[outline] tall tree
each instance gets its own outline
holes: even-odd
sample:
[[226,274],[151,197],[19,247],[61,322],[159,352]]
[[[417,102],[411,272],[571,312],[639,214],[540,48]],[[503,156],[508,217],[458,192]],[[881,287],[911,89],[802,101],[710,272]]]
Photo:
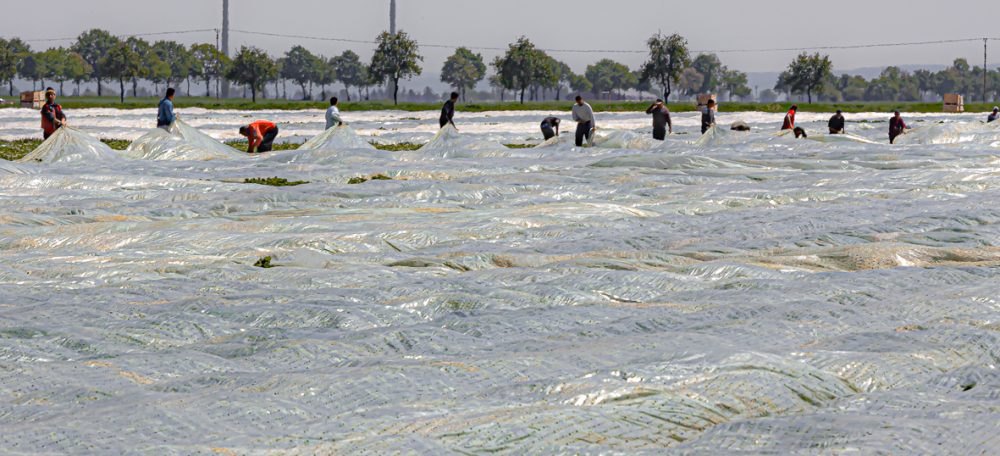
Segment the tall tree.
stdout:
[[701,86],[697,91],[702,94],[705,94],[718,91],[723,88],[725,75],[728,70],[721,62],[716,54],[699,54],[692,62],[690,66],[703,75],[703,81]]
[[672,84],[678,82],[685,68],[689,66],[690,60],[687,42],[684,38],[677,34],[667,36],[657,33],[646,42],[649,49],[649,59],[643,67],[641,79],[654,82],[664,89],[664,99],[667,103],[672,92]]
[[136,53],[142,63],[140,70],[132,75],[131,80],[132,83],[133,97],[138,97],[138,83],[139,79],[146,79],[153,80],[154,70],[162,71],[162,62],[159,58],[153,51],[152,47],[148,42],[141,38],[135,37],[130,37],[125,40],[126,46]]
[[587,67],[586,74],[587,79],[593,84],[594,91],[598,94],[608,92],[620,91],[634,86],[636,82],[632,73],[626,65],[614,61],[610,59],[602,59],[596,63]]
[[335,68],[327,58],[323,56],[319,56],[314,63],[312,83],[321,87],[321,99],[327,99],[326,86],[332,84],[336,81],[336,72]]
[[30,47],[20,39],[16,38],[10,40],[0,39],[0,83],[7,82],[9,85],[9,96],[14,96],[14,90],[13,81],[17,75],[19,65],[31,52]]
[[515,42],[509,45],[508,49],[504,55],[494,60],[493,64],[505,88],[520,91],[520,101],[523,105],[526,90],[536,83],[539,75],[543,73],[543,66],[548,66],[547,57],[544,53],[539,51],[529,39],[523,36]]
[[77,87],[77,94],[80,95],[80,84],[90,76],[92,69],[84,60],[80,55],[72,51],[66,50],[64,56],[65,59],[61,68],[62,72],[59,79],[60,85],[60,93],[64,92],[62,87],[63,81],[72,81],[76,83]]
[[554,71],[557,79],[557,83],[555,87],[556,91],[556,99],[557,101],[561,99],[562,90],[566,87],[570,85],[575,75],[570,67],[566,63],[559,61],[555,61],[553,65]]
[[456,89],[461,95],[463,103],[466,99],[466,89],[474,89],[477,84],[484,79],[487,69],[481,54],[477,54],[464,47],[460,47],[444,63],[441,74],[441,81],[449,84]]
[[206,87],[206,97],[211,97],[211,81],[222,77],[225,73],[226,68],[229,62],[229,58],[219,50],[216,46],[205,43],[192,45],[190,51],[192,58],[192,76],[200,78],[204,80]]
[[780,85],[788,87],[791,92],[806,93],[808,102],[812,104],[812,93],[822,93],[826,80],[832,73],[832,64],[828,56],[822,56],[818,53],[811,55],[807,53],[802,53],[795,58],[783,75]]
[[125,82],[141,76],[145,70],[145,66],[140,55],[126,42],[119,41],[111,50],[110,52],[101,59],[100,64],[107,77],[112,78],[117,78],[120,84],[120,97],[121,103],[124,103],[126,94]]
[[174,41],[157,41],[152,46],[153,51],[161,60],[169,65],[170,69],[170,74],[166,81],[168,87],[174,82],[180,82],[189,79],[192,56],[186,47]]
[[350,93],[350,87],[357,87],[359,90],[359,100],[361,97],[360,89],[367,78],[367,72],[358,55],[352,51],[348,50],[341,55],[331,59],[331,64],[334,68],[338,79],[345,87],[347,94],[347,100],[351,102]]
[[92,29],[80,35],[71,49],[82,57],[92,69],[92,77],[97,81],[98,96],[102,96],[102,80],[106,77],[104,69],[101,65],[101,61],[120,43],[119,39],[108,32],[100,29]]
[[746,73],[735,70],[727,70],[724,73],[721,81],[722,87],[727,91],[729,101],[732,101],[733,96],[744,98],[750,95],[752,91],[748,85],[748,76]]
[[[35,90],[36,84],[42,78],[46,70],[45,68],[44,53],[30,53],[21,60],[18,65],[18,75],[23,79],[32,81],[32,90]],[[42,80],[43,88],[44,86],[44,80]]]
[[308,89],[309,83],[315,79],[318,58],[304,47],[300,46],[295,46],[287,52],[282,60],[281,77],[294,81],[299,84],[302,89],[302,99],[307,100],[312,98],[311,93]]
[[398,105],[399,79],[409,79],[422,73],[420,65],[424,58],[419,54],[419,45],[405,32],[401,30],[394,34],[383,32],[376,40],[378,44],[372,59],[369,69],[370,77],[379,83],[392,82],[394,103]]
[[253,102],[256,103],[257,92],[262,91],[266,83],[277,77],[277,68],[275,63],[265,51],[252,47],[243,46],[233,60],[227,71],[226,76],[228,80],[244,85],[250,89]]

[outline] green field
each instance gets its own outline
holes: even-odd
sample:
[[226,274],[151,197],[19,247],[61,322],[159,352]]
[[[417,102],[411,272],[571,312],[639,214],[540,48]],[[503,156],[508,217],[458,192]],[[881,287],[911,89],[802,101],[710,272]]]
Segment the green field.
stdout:
[[[260,99],[255,104],[246,99],[219,99],[199,97],[176,97],[175,106],[180,109],[195,107],[210,109],[245,110],[287,110],[324,109],[329,106],[327,102]],[[865,112],[890,112],[897,108],[907,112],[928,113],[942,113],[942,103],[904,103],[882,102],[846,103],[813,103],[798,102],[801,112],[832,112],[838,109],[848,113]],[[156,107],[159,98],[127,98],[123,105],[116,97],[61,97],[59,101],[65,109],[102,108],[137,109],[150,109]],[[519,102],[459,103],[457,109],[461,112],[509,111],[569,111],[572,101]],[[440,103],[402,103],[395,105],[390,101],[346,102],[341,101],[341,111],[397,110],[411,112],[440,110]],[[787,110],[791,103],[742,103],[721,101],[719,112],[758,112],[781,113]],[[597,112],[633,112],[646,110],[650,102],[610,101],[589,101]],[[673,102],[668,107],[675,112],[691,112],[697,109],[693,102]],[[989,112],[993,104],[966,104],[966,112]],[[3,108],[10,108],[16,105],[4,105]]]

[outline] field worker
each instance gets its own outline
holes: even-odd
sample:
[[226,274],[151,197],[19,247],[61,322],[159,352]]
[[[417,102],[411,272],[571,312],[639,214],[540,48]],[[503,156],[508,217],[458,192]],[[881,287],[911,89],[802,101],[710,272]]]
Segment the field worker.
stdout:
[[647,115],[652,115],[653,119],[653,137],[657,140],[664,140],[669,131],[672,135],[672,121],[669,109],[665,107],[663,99],[657,99],[655,103],[646,110]]
[[460,95],[456,92],[452,92],[449,100],[443,105],[441,115],[439,121],[441,129],[450,124],[455,127],[453,120],[455,113],[455,105]]
[[174,112],[173,100],[175,92],[175,88],[167,88],[165,97],[159,103],[157,119],[157,127],[169,131],[170,127],[176,119]]
[[239,131],[241,135],[248,138],[248,148],[247,153],[251,154],[255,152],[262,153],[272,151],[273,143],[279,132],[279,128],[274,123],[264,120],[259,120],[245,127],[241,127]]
[[793,131],[796,139],[803,138],[808,138],[808,135],[804,129],[800,127],[796,127]]
[[845,119],[843,115],[841,110],[837,110],[835,115],[831,117],[829,121],[828,126],[830,134],[845,134]]
[[900,135],[905,134],[905,130],[909,128],[905,123],[901,116],[899,111],[894,111],[894,117],[891,118],[889,122],[889,132],[890,144],[894,144],[895,139]]
[[1000,107],[994,107],[992,113],[988,117],[987,123],[991,123],[999,119],[1000,119]]
[[577,124],[575,143],[577,147],[582,147],[585,138],[588,144],[592,145],[593,137],[593,133],[596,128],[596,122],[592,107],[584,101],[582,96],[576,96],[576,102],[572,109],[572,113],[573,119]]
[[559,128],[561,120],[556,117],[547,117],[542,121],[541,126],[541,130],[546,141],[554,137],[559,136]]
[[785,116],[783,125],[781,130],[795,130],[795,117],[798,109],[798,105],[793,105]]
[[716,111],[716,104],[715,100],[710,99],[707,103],[706,108],[703,110],[701,118],[701,131],[703,135],[706,132],[715,125],[716,121],[715,115]]
[[330,106],[326,112],[326,128],[327,130],[331,128],[343,125],[338,105],[339,105],[339,101],[338,97],[332,97],[330,100]]
[[41,109],[41,127],[43,131],[43,138],[47,139],[58,129],[66,124],[66,118],[60,105],[56,103],[56,91],[49,87],[46,91],[46,102]]

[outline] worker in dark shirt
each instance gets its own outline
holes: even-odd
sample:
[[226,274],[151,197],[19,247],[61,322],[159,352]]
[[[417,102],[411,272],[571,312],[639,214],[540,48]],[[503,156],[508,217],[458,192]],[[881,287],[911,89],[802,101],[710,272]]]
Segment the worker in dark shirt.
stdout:
[[709,100],[705,108],[702,112],[701,121],[701,131],[703,135],[711,128],[715,126],[716,120],[715,116],[716,102],[713,100]]
[[543,134],[546,141],[554,137],[559,136],[559,127],[561,120],[556,117],[547,117],[542,121],[541,126],[541,130]]
[[46,92],[46,103],[41,110],[41,127],[43,131],[43,138],[47,139],[58,129],[66,124],[66,118],[60,105],[56,103],[56,93],[54,89],[48,88]]
[[830,134],[845,134],[845,119],[843,115],[841,110],[837,110],[835,115],[830,118],[828,125]]
[[450,124],[455,127],[453,120],[455,113],[455,105],[460,96],[457,92],[453,92],[450,97],[450,100],[446,101],[442,109],[440,120],[439,121],[441,129]]
[[890,144],[894,144],[895,139],[899,136],[905,133],[905,130],[909,128],[905,123],[901,116],[899,111],[894,111],[894,117],[891,118],[889,122],[889,132]]
[[655,103],[646,110],[646,113],[653,116],[653,137],[657,140],[664,140],[669,131],[672,135],[672,121],[669,109],[666,108],[662,99],[657,99]]
[[987,123],[991,123],[1000,119],[1000,107],[994,107],[992,113],[988,117]]

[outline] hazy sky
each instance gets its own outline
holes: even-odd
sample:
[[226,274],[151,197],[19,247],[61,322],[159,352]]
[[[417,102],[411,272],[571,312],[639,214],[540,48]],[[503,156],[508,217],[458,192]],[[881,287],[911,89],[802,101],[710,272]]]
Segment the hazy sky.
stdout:
[[[993,30],[1000,15],[1000,2],[983,0],[915,0],[907,2],[859,0],[828,1],[748,0],[687,1],[657,0],[586,0],[547,2],[538,0],[399,0],[398,27],[411,33],[419,42],[450,45],[501,47],[525,34],[543,48],[643,50],[644,40],[657,30],[685,35],[693,50],[798,47],[970,38],[1000,35]],[[121,34],[221,27],[221,0],[47,0],[43,2],[24,0],[3,0],[0,12],[6,18],[46,17],[44,24],[5,20],[0,35],[29,39],[73,37],[88,28],[102,28]],[[231,28],[269,32],[370,40],[388,27],[388,0],[231,0]],[[974,62],[982,62],[982,43],[963,43],[900,48],[829,51],[836,68],[846,69],[897,64],[945,64],[962,55]],[[277,55],[299,43],[318,53],[335,55],[350,47],[367,59],[372,48],[368,45],[232,34],[232,47],[250,43]],[[725,64],[747,72],[774,71],[784,68],[796,52],[719,54]],[[553,53],[580,72],[587,64],[608,56],[636,68],[645,57],[640,54],[616,54],[606,55]],[[426,70],[437,73],[450,50],[423,48]],[[164,37],[183,42],[215,42],[214,32]],[[62,42],[31,42],[36,49],[68,43]],[[996,58],[991,63],[1000,62],[1000,41],[993,42]],[[496,52],[482,51],[490,59]]]

